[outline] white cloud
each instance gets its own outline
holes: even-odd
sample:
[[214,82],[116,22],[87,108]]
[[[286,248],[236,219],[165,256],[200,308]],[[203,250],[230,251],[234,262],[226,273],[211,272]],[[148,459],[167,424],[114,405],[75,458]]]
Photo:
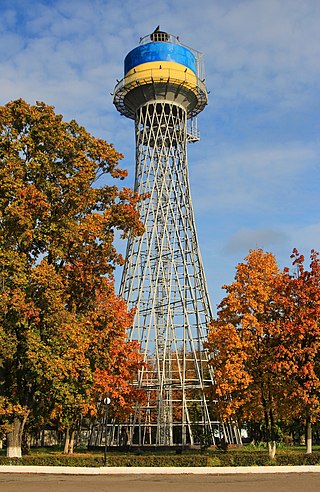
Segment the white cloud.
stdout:
[[191,172],[197,179],[192,188],[197,201],[198,209],[205,213],[216,209],[220,213],[224,211],[233,210],[248,212],[254,207],[256,212],[279,207],[279,203],[286,201],[290,207],[300,192],[301,176],[311,172],[318,159],[318,155],[316,146],[297,144],[291,144],[275,147],[265,145],[261,148],[256,148],[252,142],[252,147],[245,149],[240,146],[238,150],[224,148],[216,150],[212,148],[212,156],[206,161],[203,156],[200,163],[191,162]]
[[[204,259],[210,270],[210,289],[221,283],[225,273],[229,277],[241,248],[255,247],[255,242],[269,244],[283,259],[292,246],[315,247],[320,243],[319,228],[317,224],[318,204],[318,184],[320,177],[318,136],[320,49],[320,2],[316,0],[220,0],[184,0],[153,2],[149,0],[55,0],[49,1],[1,0],[0,5],[0,104],[21,97],[32,103],[39,99],[53,105],[67,119],[74,118],[94,134],[114,143],[116,148],[126,154],[123,164],[132,171],[127,184],[133,184],[134,138],[133,123],[116,113],[110,94],[118,78],[122,78],[124,56],[139,43],[139,38],[149,33],[159,24],[164,29],[180,37],[182,42],[204,52],[208,87],[211,91],[209,105],[199,119],[203,140],[190,150],[191,185]],[[230,252],[224,263],[219,260],[225,246]]]
[[276,247],[289,244],[289,235],[280,230],[270,229],[256,229],[242,228],[235,233],[228,241],[224,248],[224,253],[230,255],[239,254],[237,255],[246,254],[251,249],[261,248],[265,250],[274,250]]
[[295,239],[296,243],[292,246],[295,247],[306,255],[310,253],[311,249],[315,249],[316,251],[320,251],[320,222],[316,222],[318,223],[313,223],[292,228],[292,226],[287,228],[290,230],[291,234]]
[[[287,108],[305,101],[308,91],[300,89],[303,84],[308,88],[318,84],[319,64],[314,61],[319,58],[320,47],[317,21],[319,17],[320,7],[318,2],[310,2],[269,0],[215,2],[207,0],[198,2],[197,9],[191,0],[178,1],[173,4],[167,0],[151,7],[149,2],[143,0],[127,1],[124,5],[116,1],[89,0],[65,1],[42,3],[34,0],[32,9],[23,8],[20,2],[10,2],[10,8],[4,11],[8,30],[2,34],[1,46],[9,46],[10,59],[4,64],[2,74],[14,66],[15,74],[22,80],[32,77],[34,89],[39,89],[46,79],[60,81],[59,91],[79,77],[87,79],[90,75],[90,68],[100,67],[105,69],[105,77],[112,76],[111,88],[116,77],[121,78],[124,55],[137,44],[139,37],[148,33],[158,24],[181,37],[182,41],[204,51],[208,77],[208,85],[219,93],[214,105],[236,104],[241,106],[246,100],[264,104],[279,104]],[[20,6],[19,20],[15,4]],[[101,79],[94,82],[101,88]],[[25,19],[21,23],[21,13]]]

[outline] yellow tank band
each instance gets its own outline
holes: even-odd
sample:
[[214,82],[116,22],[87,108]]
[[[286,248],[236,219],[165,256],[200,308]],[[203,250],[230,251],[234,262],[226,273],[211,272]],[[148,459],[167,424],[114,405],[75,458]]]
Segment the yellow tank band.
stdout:
[[136,80],[143,84],[143,79],[146,79],[146,83],[151,80],[158,82],[170,79],[174,79],[178,81],[185,82],[192,85],[197,86],[197,78],[193,71],[181,64],[175,62],[159,61],[155,62],[150,62],[139,65],[128,71],[123,81],[125,85],[129,84]]

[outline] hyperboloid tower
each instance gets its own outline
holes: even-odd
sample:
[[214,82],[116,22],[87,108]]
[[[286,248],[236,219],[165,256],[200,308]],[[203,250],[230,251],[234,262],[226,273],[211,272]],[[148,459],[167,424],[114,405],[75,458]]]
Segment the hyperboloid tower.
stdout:
[[129,444],[165,446],[196,444],[207,438],[212,442],[222,438],[228,442],[239,442],[239,437],[234,425],[220,425],[207,393],[214,381],[204,346],[211,310],[196,231],[189,185],[187,154],[187,143],[199,140],[195,117],[206,107],[208,97],[204,79],[201,54],[181,44],[179,39],[157,28],[152,34],[141,39],[139,45],[126,56],[124,64],[124,78],[115,86],[113,103],[121,114],[135,121],[136,149],[136,166],[135,191],[148,196],[138,204],[145,231],[142,237],[129,237],[120,293],[130,307],[137,310],[129,338],[140,342],[147,367],[139,373],[136,384],[145,391],[146,399],[142,406],[137,404],[130,419],[124,424]]

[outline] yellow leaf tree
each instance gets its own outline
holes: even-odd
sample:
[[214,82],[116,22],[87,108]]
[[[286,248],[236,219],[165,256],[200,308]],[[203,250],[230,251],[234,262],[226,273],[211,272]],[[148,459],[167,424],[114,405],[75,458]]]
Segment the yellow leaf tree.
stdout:
[[0,387],[0,422],[7,433],[7,456],[21,456],[21,440],[27,418],[57,419],[62,428],[73,429],[76,419],[87,412],[95,412],[97,398],[103,393],[111,393],[124,409],[135,396],[128,380],[141,365],[141,358],[135,346],[126,342],[125,333],[132,320],[132,313],[128,313],[125,304],[114,294],[113,273],[115,266],[123,261],[113,246],[115,229],[121,230],[122,234],[143,232],[135,206],[138,198],[129,188],[120,190],[110,181],[125,178],[126,172],[118,168],[118,161],[122,156],[108,143],[91,135],[74,121],[64,122],[61,115],[55,114],[54,108],[41,102],[31,106],[21,99],[0,107]]
[[218,307],[217,317],[211,322],[208,340],[208,346],[212,354],[211,362],[214,369],[216,385],[213,390],[213,398],[217,399],[221,417],[225,419],[232,417],[262,423],[265,430],[265,438],[268,442],[270,457],[275,455],[275,424],[281,410],[281,403],[279,399],[281,388],[281,381],[274,366],[274,349],[273,342],[275,326],[274,321],[274,280],[281,274],[279,270],[274,256],[260,249],[250,251],[243,263],[238,264],[234,282],[230,285],[224,286],[227,294]]

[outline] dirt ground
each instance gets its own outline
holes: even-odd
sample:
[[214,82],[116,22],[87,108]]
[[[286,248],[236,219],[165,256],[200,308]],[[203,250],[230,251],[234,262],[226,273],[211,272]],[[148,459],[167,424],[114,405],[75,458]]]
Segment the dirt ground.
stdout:
[[241,492],[320,492],[320,475],[315,473],[290,473],[292,474],[220,475],[171,475],[91,476],[49,475],[0,474],[0,492],[7,492],[137,492]]

